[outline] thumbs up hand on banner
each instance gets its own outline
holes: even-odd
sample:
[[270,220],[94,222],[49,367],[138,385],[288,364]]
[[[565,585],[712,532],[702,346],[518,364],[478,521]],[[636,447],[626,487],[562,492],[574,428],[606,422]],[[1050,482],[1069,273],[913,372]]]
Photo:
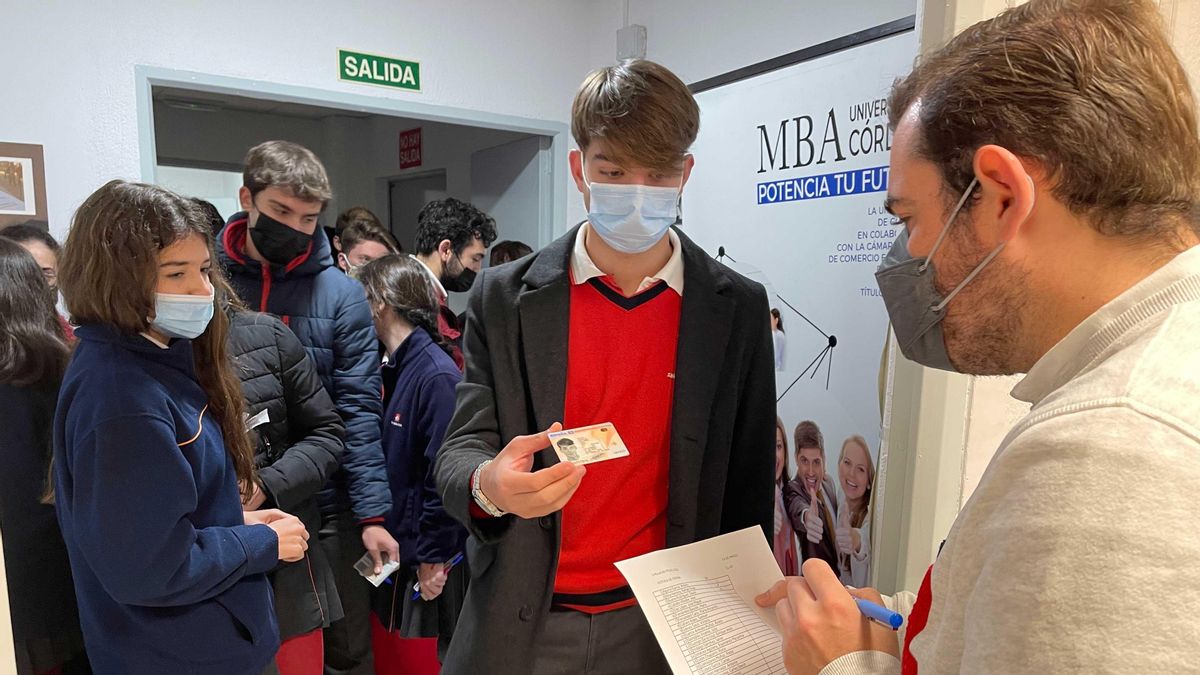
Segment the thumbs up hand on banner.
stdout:
[[820,543],[824,533],[823,528],[823,521],[820,515],[820,501],[816,491],[809,489],[810,499],[809,506],[804,512],[804,524],[808,541],[815,543]]
[[839,513],[836,530],[836,540],[838,549],[841,554],[850,555],[853,553],[855,548],[852,536],[852,530],[850,526],[850,509],[843,505]]

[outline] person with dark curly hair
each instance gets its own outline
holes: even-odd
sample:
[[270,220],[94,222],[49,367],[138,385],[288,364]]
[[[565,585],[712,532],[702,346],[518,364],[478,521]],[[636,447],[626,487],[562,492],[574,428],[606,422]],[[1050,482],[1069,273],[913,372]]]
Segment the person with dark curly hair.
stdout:
[[428,270],[439,298],[438,326],[440,333],[454,344],[452,357],[461,370],[464,366],[460,342],[462,331],[461,322],[447,305],[447,292],[465,292],[470,289],[476,276],[481,270],[487,248],[497,237],[494,219],[471,204],[452,198],[429,202],[419,213],[414,256]]

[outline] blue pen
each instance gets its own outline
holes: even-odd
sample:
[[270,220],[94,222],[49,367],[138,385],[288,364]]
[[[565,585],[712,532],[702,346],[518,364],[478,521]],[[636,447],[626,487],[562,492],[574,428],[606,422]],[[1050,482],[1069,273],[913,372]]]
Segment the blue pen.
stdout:
[[889,627],[893,630],[897,630],[903,625],[903,618],[900,614],[890,610],[883,606],[865,599],[858,598],[854,598],[862,614],[868,618]]
[[[453,567],[464,559],[464,553],[460,552],[451,559],[444,567],[444,571],[448,571]],[[419,581],[413,587],[414,592],[411,599],[416,600],[421,597]]]

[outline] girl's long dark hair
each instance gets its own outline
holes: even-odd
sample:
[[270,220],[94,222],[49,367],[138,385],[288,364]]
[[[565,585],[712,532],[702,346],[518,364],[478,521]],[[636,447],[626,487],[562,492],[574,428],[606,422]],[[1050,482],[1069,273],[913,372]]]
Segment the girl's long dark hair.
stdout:
[[54,297],[37,262],[21,245],[0,237],[0,383],[21,386],[61,377],[69,354],[65,336],[55,308]]
[[448,354],[452,354],[452,346],[440,333],[437,322],[439,305],[435,290],[423,265],[409,256],[400,253],[379,258],[366,264],[359,273],[358,279],[363,285],[372,308],[381,304],[393,310],[403,319],[415,327],[423,330]]
[[[108,324],[131,336],[148,331],[155,304],[159,253],[165,248],[189,236],[201,236],[209,251],[214,269],[217,264],[213,234],[207,215],[192,202],[158,186],[114,180],[94,192],[77,210],[62,254],[58,283],[71,316],[77,324]],[[209,410],[222,427],[226,449],[233,463],[245,498],[254,486],[253,448],[243,421],[244,400],[241,387],[227,350],[229,316],[217,310],[204,333],[192,341],[196,376],[208,399]]]

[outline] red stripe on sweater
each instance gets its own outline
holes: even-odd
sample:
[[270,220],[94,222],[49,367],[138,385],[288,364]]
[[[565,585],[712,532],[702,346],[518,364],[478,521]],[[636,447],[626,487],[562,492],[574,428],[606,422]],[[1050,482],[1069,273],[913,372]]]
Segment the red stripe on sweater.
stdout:
[[927,623],[932,600],[931,581],[933,567],[931,564],[923,580],[908,618],[908,624],[902,656],[902,675],[918,675],[918,665],[911,651],[911,642],[925,627]]

